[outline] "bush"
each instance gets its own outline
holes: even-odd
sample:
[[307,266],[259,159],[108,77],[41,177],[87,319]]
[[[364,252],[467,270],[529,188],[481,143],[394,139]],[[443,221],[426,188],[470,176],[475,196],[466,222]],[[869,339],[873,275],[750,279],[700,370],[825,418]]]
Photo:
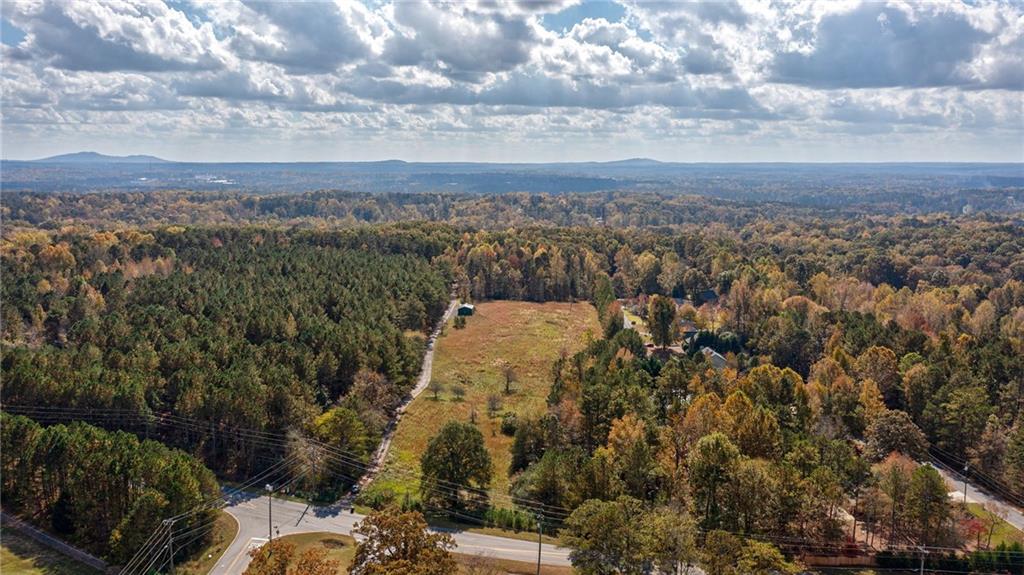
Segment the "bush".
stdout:
[[461,329],[465,328],[466,324],[466,320],[465,316],[457,316],[454,321],[454,329]]
[[484,520],[489,524],[495,527],[506,529],[510,529],[516,532],[523,531],[530,531],[536,529],[536,520],[531,514],[515,509],[493,508],[488,508],[484,514]]
[[385,508],[395,503],[396,499],[396,494],[390,489],[385,488],[380,490],[364,491],[357,496],[356,501],[359,505],[364,505],[373,509],[378,510]]
[[501,433],[510,437],[515,435],[517,428],[517,419],[516,414],[510,412],[503,415],[501,423]]

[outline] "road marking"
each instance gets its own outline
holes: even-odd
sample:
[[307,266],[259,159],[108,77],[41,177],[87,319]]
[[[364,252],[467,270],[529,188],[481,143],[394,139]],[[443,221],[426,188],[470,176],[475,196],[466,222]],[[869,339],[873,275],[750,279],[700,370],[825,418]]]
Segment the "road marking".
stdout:
[[234,568],[239,559],[248,554],[249,550],[262,546],[262,544],[258,545],[253,544],[258,541],[265,543],[269,540],[266,538],[250,538],[241,551],[229,565],[225,571],[229,574],[234,573]]

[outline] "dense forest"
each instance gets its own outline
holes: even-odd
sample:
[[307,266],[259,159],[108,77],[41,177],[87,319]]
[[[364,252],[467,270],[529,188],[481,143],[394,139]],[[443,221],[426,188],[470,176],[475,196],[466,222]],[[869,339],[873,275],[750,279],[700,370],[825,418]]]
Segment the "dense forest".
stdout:
[[[605,332],[580,352],[555,363],[545,414],[512,422],[513,458],[511,496],[553,510],[547,519],[573,546],[578,569],[592,573],[608,563],[665,569],[685,553],[654,536],[635,546],[617,545],[650,524],[679,525],[678,542],[700,536],[735,571],[764,561],[786,571],[792,565],[772,547],[837,552],[851,542],[842,515],[850,512],[873,545],[960,547],[969,537],[971,519],[947,501],[945,484],[927,459],[970,469],[972,478],[1011,499],[1024,491],[1024,226],[1015,216],[879,215],[640,194],[461,196],[367,196],[326,193],[280,197],[168,194],[67,196],[18,195],[2,208],[11,227],[3,235],[3,395],[5,406],[45,406],[171,416],[209,423],[209,431],[157,435],[227,477],[244,477],[280,453],[217,430],[235,428],[310,436],[365,461],[418,372],[428,330],[440,318],[452,291],[462,299],[590,300],[599,312]],[[92,520],[88,508],[70,507],[45,479],[5,473],[4,503],[57,523]],[[7,435],[103,434],[85,426],[39,428],[21,419],[4,419],[4,471],[23,462],[59,474],[37,445]],[[110,542],[119,522],[135,520],[127,500],[123,511],[104,519],[109,529],[81,540],[111,556],[121,552]],[[622,324],[626,307],[643,318],[659,349]],[[198,226],[153,225],[162,220],[182,221],[194,208]],[[705,346],[723,354],[726,364],[716,368],[701,351]],[[682,321],[696,331],[689,342],[678,331]],[[186,457],[156,450],[154,458]],[[155,450],[148,441],[128,450]]]
[[[156,441],[140,441],[133,435],[122,432],[109,432],[80,422],[44,427],[25,417],[2,414],[0,418],[0,469],[2,473],[2,494],[5,511],[25,515],[85,549],[116,562],[123,562],[135,553],[162,519],[187,512],[218,494],[218,486],[213,474],[195,459],[180,451],[170,449]],[[186,530],[211,520],[210,511],[188,514],[180,522],[180,527]],[[201,545],[201,541],[194,540],[193,549]]]
[[[125,225],[144,226],[211,224],[266,224],[305,227],[334,227],[418,220],[448,223],[461,228],[502,230],[512,226],[544,225],[616,228],[718,224],[736,228],[769,218],[777,224],[810,221],[851,221],[857,215],[883,217],[898,213],[929,219],[928,214],[960,215],[962,211],[999,213],[995,206],[1016,205],[998,218],[1011,220],[1024,204],[1024,190],[965,190],[962,198],[939,194],[937,199],[889,191],[867,195],[850,191],[836,204],[788,202],[785,197],[756,201],[682,194],[677,191],[608,191],[557,193],[534,193],[512,192],[497,194],[396,192],[378,193],[327,190],[298,193],[254,193],[214,191],[157,191],[122,193],[35,193],[6,191],[0,214],[9,226],[27,226],[55,230],[65,226],[87,226],[103,229]],[[940,201],[930,209],[923,208]]]
[[[234,229],[202,230],[169,228],[151,233],[127,232],[55,236],[15,236],[2,256],[5,281],[3,381],[4,401],[9,404],[54,405],[90,410],[119,409],[139,414],[164,413],[243,428],[277,432],[308,428],[325,407],[341,400],[361,372],[378,374],[401,394],[417,374],[424,343],[422,332],[439,318],[448,300],[449,271],[428,261],[433,243],[397,229],[389,238],[358,233],[306,234]],[[253,445],[221,442],[202,446],[211,464],[222,472],[250,471],[257,454]],[[385,422],[370,410],[363,410],[371,436],[378,436]]]

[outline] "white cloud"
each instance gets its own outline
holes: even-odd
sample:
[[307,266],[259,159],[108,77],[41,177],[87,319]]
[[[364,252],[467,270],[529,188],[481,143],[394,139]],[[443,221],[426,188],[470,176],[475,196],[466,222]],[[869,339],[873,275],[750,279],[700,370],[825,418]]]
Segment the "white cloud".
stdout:
[[2,3],[2,17],[26,35],[18,44],[2,46],[2,106],[4,153],[23,156],[36,148],[117,136],[145,153],[158,144],[198,154],[205,139],[238,144],[208,148],[212,154],[257,153],[246,137],[312,154],[312,142],[336,142],[314,151],[386,156],[498,150],[549,157],[536,142],[567,152],[688,158],[696,151],[721,159],[788,158],[796,150],[857,153],[871,134],[886,134],[899,160],[932,157],[936,140],[948,143],[942,153],[970,151],[995,159],[1024,158],[1024,118],[1020,94],[1024,87],[1024,10],[1019,4],[994,2],[930,4],[915,3],[803,2],[782,6],[758,0],[700,3],[626,1],[625,16],[588,16],[586,3],[572,9],[585,15],[562,31],[544,28],[542,15],[558,13],[578,1],[360,2],[236,2],[219,0],[68,2],[57,0],[20,0]]

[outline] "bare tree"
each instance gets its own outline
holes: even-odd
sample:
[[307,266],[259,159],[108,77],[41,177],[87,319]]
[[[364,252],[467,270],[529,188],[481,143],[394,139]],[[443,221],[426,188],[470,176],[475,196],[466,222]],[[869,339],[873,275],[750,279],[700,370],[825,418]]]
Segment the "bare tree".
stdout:
[[504,359],[499,359],[495,361],[494,365],[499,371],[504,378],[505,382],[505,395],[511,394],[511,385],[517,381],[517,375],[515,367],[508,361]]
[[990,548],[992,539],[995,531],[1005,520],[1008,515],[1008,512],[1006,507],[997,502],[989,501],[983,505],[983,512],[981,520],[986,529],[987,533],[986,548]]

